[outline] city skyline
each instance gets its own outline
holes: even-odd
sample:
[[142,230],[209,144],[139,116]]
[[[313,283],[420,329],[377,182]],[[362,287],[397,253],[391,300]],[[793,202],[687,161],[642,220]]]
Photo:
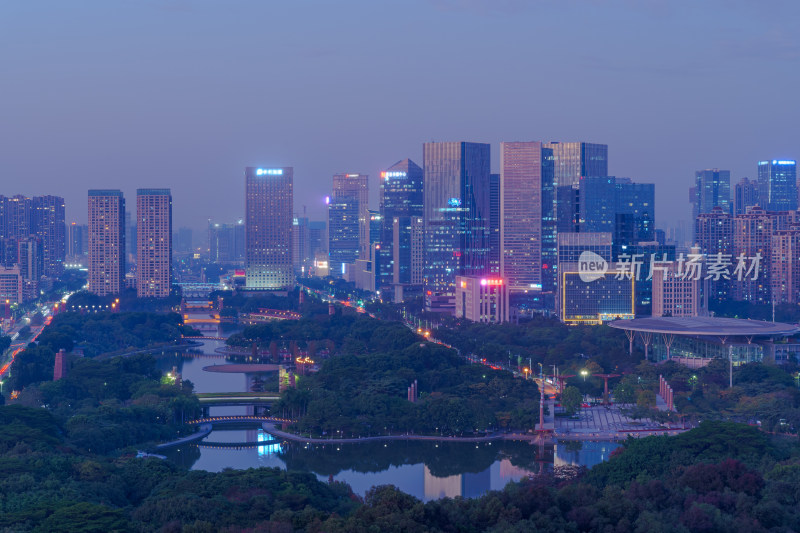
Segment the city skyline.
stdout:
[[[52,194],[65,197],[68,221],[86,223],[81,190],[118,187],[131,199],[142,174],[174,190],[176,225],[201,229],[207,217],[231,221],[243,217],[243,186],[237,178],[244,165],[294,166],[298,192],[295,212],[307,205],[310,219],[323,220],[329,175],[348,169],[371,175],[370,205],[378,205],[378,171],[405,157],[421,162],[421,144],[429,140],[487,142],[498,155],[500,142],[585,140],[610,146],[609,174],[658,185],[668,210],[658,223],[691,222],[685,191],[699,168],[730,169],[732,185],[744,177],[757,178],[756,161],[766,158],[798,159],[800,145],[792,126],[800,117],[791,97],[798,75],[791,67],[800,47],[790,24],[800,10],[793,2],[772,3],[768,10],[759,5],[635,3],[550,5],[475,0],[468,2],[416,2],[377,10],[361,4],[333,7],[322,3],[222,7],[206,2],[68,9],[58,3],[7,5],[2,43],[18,51],[8,66],[2,142],[7,149],[0,161],[0,174],[16,185],[10,194]],[[417,44],[390,38],[412,27],[419,31]],[[551,79],[592,79],[592,83],[541,84],[541,75]],[[522,50],[528,66],[519,68],[509,50]],[[539,21],[571,19],[566,30]],[[764,72],[782,72],[775,83],[762,83]],[[304,24],[309,9],[327,23]],[[398,84],[401,76],[426,79],[424,84]],[[686,36],[677,46],[666,46],[678,34]],[[477,30],[488,38],[473,42],[469,39]],[[269,32],[262,30],[261,20],[274,21]],[[451,58],[447,67],[439,70],[441,56]],[[499,157],[494,157],[491,172],[499,172]],[[285,84],[269,83],[293,73]],[[372,75],[390,68],[393,76]]]

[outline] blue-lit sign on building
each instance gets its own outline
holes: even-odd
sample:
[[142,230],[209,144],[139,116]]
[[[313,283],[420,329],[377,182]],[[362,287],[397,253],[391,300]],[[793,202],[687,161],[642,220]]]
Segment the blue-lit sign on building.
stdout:
[[450,207],[460,207],[461,205],[461,200],[458,198],[450,198],[446,204]]
[[268,175],[282,175],[283,173],[283,169],[262,169],[260,168],[256,170],[256,174],[257,176]]
[[381,173],[382,177],[387,179],[390,178],[406,177],[407,173],[403,171],[385,171]]

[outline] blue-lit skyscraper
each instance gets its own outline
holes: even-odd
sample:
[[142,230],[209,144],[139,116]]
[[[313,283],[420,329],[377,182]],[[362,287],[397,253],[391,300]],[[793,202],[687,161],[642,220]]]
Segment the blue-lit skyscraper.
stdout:
[[759,205],[758,183],[757,180],[751,180],[744,176],[735,186],[734,215],[746,214],[748,207]]
[[634,183],[629,178],[603,177],[587,177],[580,180],[579,193],[579,225],[581,233],[588,232],[594,233],[607,232],[612,234],[616,253],[621,245],[628,245],[654,240],[655,184]]
[[364,259],[369,257],[369,221],[368,198],[368,175],[355,173],[334,174],[332,195],[328,199],[328,216],[330,273],[334,276],[342,276],[345,272],[345,265],[354,265],[358,258]]
[[798,209],[798,195],[795,160],[772,160],[770,161],[758,161],[758,184],[761,207],[768,211],[785,211]]
[[292,260],[293,196],[293,167],[264,168],[246,167],[245,249],[246,269],[246,289],[253,290],[286,291],[295,285],[295,277]]
[[[381,221],[379,278],[381,287],[393,284],[411,284],[411,242],[412,218],[422,218],[423,204],[423,170],[409,158],[396,163],[381,173],[381,194],[380,207]],[[393,274],[397,271],[397,280]]]
[[714,207],[721,207],[725,213],[731,213],[730,175],[730,171],[726,170],[712,169],[708,169],[695,172],[695,184],[691,191],[691,197],[693,208],[693,219],[696,219],[699,214],[706,213],[710,213]]
[[490,216],[490,144],[462,142],[435,142],[423,144],[425,253],[424,283],[426,290],[436,293],[455,294],[455,275],[477,276],[488,272],[488,239]]
[[555,186],[577,186],[581,178],[589,176],[594,177],[608,175],[608,145],[582,142],[551,142],[545,144],[544,147],[552,150],[554,180]]
[[512,293],[535,291],[552,291],[555,287],[555,272],[556,254],[553,213],[553,181],[552,150],[543,147],[541,142],[502,142],[501,147],[501,246],[501,274]]

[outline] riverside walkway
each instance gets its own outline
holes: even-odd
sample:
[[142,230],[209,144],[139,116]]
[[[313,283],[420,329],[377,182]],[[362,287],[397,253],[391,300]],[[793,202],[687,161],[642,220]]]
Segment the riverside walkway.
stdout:
[[208,424],[205,424],[200,426],[199,430],[191,435],[165,443],[160,444],[155,447],[158,449],[164,449],[196,441],[206,437],[212,432],[212,425]]
[[321,444],[358,443],[384,441],[399,440],[416,440],[442,442],[486,442],[503,439],[505,435],[497,433],[481,437],[452,437],[408,434],[367,437],[349,438],[340,438],[332,439],[305,437],[275,429],[275,424],[266,422],[261,425],[264,431],[276,437],[297,442],[316,444]]

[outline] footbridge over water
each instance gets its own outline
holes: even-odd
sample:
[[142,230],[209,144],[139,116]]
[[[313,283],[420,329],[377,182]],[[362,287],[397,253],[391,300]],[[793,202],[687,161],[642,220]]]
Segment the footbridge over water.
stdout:
[[263,393],[242,392],[238,393],[200,393],[196,394],[202,406],[219,406],[223,405],[234,406],[240,406],[269,405],[279,400],[281,395],[274,393]]
[[229,425],[237,424],[250,425],[254,424],[259,425],[266,422],[273,423],[292,423],[293,420],[284,418],[265,416],[250,415],[232,416],[224,416],[208,417],[192,420],[185,423],[189,425],[212,425],[210,426],[230,424]]

